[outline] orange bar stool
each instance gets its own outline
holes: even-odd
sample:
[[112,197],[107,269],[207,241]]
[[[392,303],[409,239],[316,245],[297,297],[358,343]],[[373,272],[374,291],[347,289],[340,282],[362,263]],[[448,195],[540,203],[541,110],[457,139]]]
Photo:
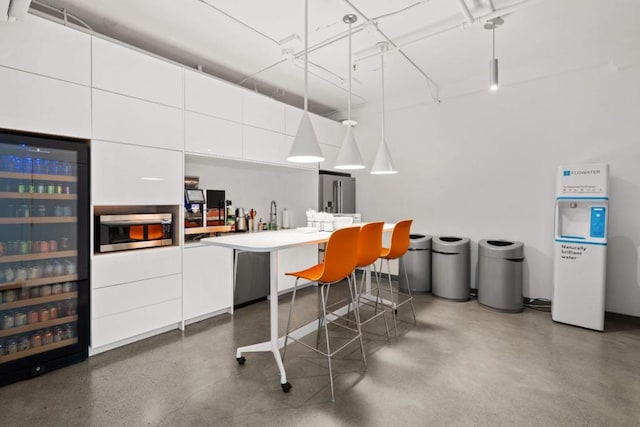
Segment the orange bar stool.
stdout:
[[[357,262],[359,227],[346,227],[333,232],[326,245],[324,262],[301,271],[285,273],[296,278],[294,285],[284,344],[282,360],[286,352],[288,340],[291,339],[327,357],[329,370],[331,390],[331,401],[335,402],[331,358],[337,353],[355,341],[359,339],[363,363],[366,371],[367,368],[358,310],[354,310],[356,317],[356,329],[347,326],[334,321],[334,324],[355,333],[355,336],[339,348],[331,351],[328,329],[328,315],[337,316],[327,310],[327,302],[331,285],[341,281],[347,278],[352,305],[357,306],[357,300],[355,284],[351,279]],[[307,344],[292,336],[290,330],[292,314],[294,309],[298,280],[302,278],[316,283],[320,287],[321,303],[321,312],[320,322],[323,326],[326,339],[326,352]]]
[[[356,268],[364,268],[371,266],[374,271],[376,280],[375,297],[376,298],[374,315],[365,320],[361,320],[360,327],[382,315],[385,325],[387,340],[390,341],[388,325],[386,318],[386,310],[376,311],[380,300],[379,276],[376,268],[375,263],[380,255],[382,247],[383,222],[373,222],[362,225],[360,231],[358,241],[358,255]],[[364,288],[365,276],[363,273],[358,294],[358,310],[361,304],[371,305],[374,303],[367,298],[368,295],[373,296],[374,288],[367,292]],[[355,272],[353,281],[355,281]],[[361,313],[358,313],[359,318]]]
[[408,296],[401,301],[398,293],[393,291],[391,277],[389,262],[391,260],[398,259],[404,255],[408,250],[410,242],[410,230],[413,219],[406,219],[396,223],[392,232],[391,243],[389,248],[382,248],[380,253],[381,265],[381,273],[383,261],[386,259],[389,290],[391,300],[389,305],[393,317],[395,333],[397,338],[397,324],[396,315],[398,307],[403,305],[409,303],[411,308],[414,320],[414,324],[416,324],[416,318],[415,311],[413,306],[411,290],[409,284],[408,276],[405,265],[404,272],[408,287]]

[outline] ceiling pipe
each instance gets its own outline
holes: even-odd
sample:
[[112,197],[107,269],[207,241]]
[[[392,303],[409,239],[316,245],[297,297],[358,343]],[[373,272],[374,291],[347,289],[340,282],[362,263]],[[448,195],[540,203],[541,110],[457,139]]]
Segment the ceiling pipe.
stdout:
[[[426,79],[427,85],[433,100],[439,103],[440,99],[438,98],[439,86],[436,82],[431,79],[417,64],[398,47],[396,45],[391,38],[386,35],[378,26],[375,26],[376,31],[388,42],[388,44],[394,47],[393,51],[397,51]],[[365,19],[366,22],[371,20],[361,11],[349,0],[344,0],[353,10]],[[432,86],[436,88],[436,94],[433,93]],[[376,56],[381,54],[379,52]]]
[[458,0],[459,3],[463,14],[465,18],[469,24],[473,24],[474,20],[473,16],[470,12],[465,0]]
[[[494,18],[501,17],[514,12],[543,1],[544,0],[523,0],[513,5],[503,8],[476,18],[476,21],[487,21]],[[390,47],[387,53],[405,48],[429,39],[434,36],[463,27],[466,23],[462,22],[447,27],[428,32],[425,34],[413,40]],[[354,59],[354,62],[357,63],[367,59],[374,58],[380,55],[379,51]]]

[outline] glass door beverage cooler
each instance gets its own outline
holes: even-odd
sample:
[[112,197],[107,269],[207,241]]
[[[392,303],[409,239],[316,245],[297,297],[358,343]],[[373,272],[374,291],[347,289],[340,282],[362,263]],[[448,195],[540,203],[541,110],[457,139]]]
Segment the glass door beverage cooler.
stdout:
[[87,142],[5,133],[0,133],[0,385],[31,377],[86,359],[88,354],[89,332],[89,200],[88,196],[89,150]]

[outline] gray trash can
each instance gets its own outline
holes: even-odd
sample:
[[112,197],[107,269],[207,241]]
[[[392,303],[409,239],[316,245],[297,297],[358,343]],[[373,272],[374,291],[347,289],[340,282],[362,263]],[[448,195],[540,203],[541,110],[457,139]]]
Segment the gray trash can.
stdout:
[[470,294],[470,240],[466,238],[446,236],[435,236],[432,242],[432,289],[433,295],[440,297],[457,301],[468,301]]
[[484,239],[478,242],[478,302],[483,305],[502,312],[519,312],[523,310],[523,277],[524,243],[501,240],[490,240]]
[[[400,258],[399,265],[399,290],[404,293],[408,293],[407,276],[408,276],[409,285],[412,293],[423,294],[427,293],[431,291],[431,254],[432,236],[428,235],[415,234],[411,234],[410,239],[409,248],[406,254]],[[406,277],[405,274],[405,267],[406,269]]]

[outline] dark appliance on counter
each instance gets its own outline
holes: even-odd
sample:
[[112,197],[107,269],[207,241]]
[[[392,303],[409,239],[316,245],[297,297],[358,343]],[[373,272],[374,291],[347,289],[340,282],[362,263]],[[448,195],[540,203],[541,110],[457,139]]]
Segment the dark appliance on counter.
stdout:
[[318,210],[323,212],[336,213],[356,213],[356,208],[355,204],[356,196],[356,185],[355,178],[348,174],[326,171],[319,171],[319,199]]
[[0,272],[0,386],[35,376],[84,360],[88,355],[90,327],[89,298],[90,293],[89,150],[88,141],[11,133],[0,133]]
[[209,226],[226,225],[226,203],[225,205],[226,195],[224,190],[210,190],[206,190],[207,224]]
[[185,228],[194,227],[202,227],[206,226],[203,218],[206,218],[205,205],[205,199],[203,190],[199,189],[193,189],[185,188]]
[[249,252],[236,250],[236,257],[234,277],[235,277],[234,288],[234,308],[247,305],[254,302],[265,300],[269,294],[270,288],[270,252]]
[[154,213],[152,214],[136,214],[98,215],[96,219],[96,253],[101,253],[173,245],[172,213]]

